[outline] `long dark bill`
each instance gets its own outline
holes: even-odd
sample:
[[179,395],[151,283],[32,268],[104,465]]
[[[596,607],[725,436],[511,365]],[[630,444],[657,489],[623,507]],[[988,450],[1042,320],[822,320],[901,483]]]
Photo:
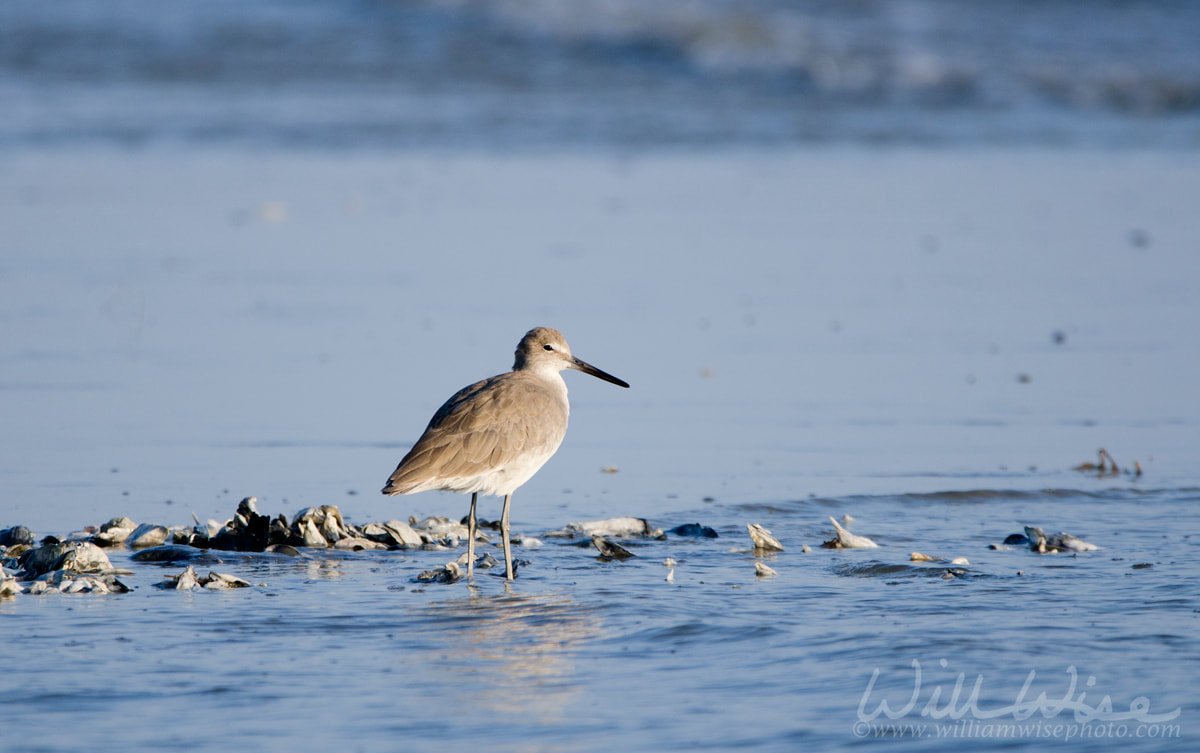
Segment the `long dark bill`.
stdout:
[[593,366],[578,358],[572,357],[573,367],[585,373],[622,387],[628,388],[630,385],[624,381]]

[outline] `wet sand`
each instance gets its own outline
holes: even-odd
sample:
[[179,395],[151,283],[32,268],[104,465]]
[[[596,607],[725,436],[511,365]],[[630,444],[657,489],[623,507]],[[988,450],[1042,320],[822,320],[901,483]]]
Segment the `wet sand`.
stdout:
[[[1191,346],[1200,263],[1190,242],[1198,236],[1196,156],[1187,153],[880,151],[757,153],[617,159],[574,155],[527,158],[80,151],[7,155],[2,166],[7,247],[1,280],[6,327],[5,436],[11,521],[58,532],[121,513],[145,521],[175,506],[214,518],[248,494],[292,508],[335,502],[366,519],[393,517],[396,503],[375,492],[445,394],[511,366],[511,343],[532,325],[554,325],[582,352],[629,378],[635,389],[618,395],[568,376],[575,418],[560,455],[521,491],[514,519],[538,522],[548,511],[578,506],[604,518],[638,508],[681,509],[706,496],[745,501],[831,493],[937,491],[961,486],[1059,486],[1058,474],[1106,447],[1126,466],[1137,460],[1165,486],[1191,484],[1200,360]],[[404,501],[415,515],[444,502],[428,494]]]

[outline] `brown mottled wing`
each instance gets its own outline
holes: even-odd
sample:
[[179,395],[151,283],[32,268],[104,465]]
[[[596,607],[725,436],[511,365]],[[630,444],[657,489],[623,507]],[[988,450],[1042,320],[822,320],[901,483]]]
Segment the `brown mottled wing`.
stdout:
[[382,491],[388,495],[438,488],[437,481],[470,478],[502,467],[530,447],[555,446],[565,430],[566,420],[560,401],[538,381],[517,373],[508,373],[476,383],[456,393],[435,414],[422,436],[399,464]]

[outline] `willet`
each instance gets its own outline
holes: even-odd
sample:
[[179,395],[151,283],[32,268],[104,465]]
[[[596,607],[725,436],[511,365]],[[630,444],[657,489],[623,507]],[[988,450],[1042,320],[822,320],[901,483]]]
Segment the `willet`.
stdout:
[[477,494],[503,495],[501,526],[507,580],[514,579],[509,526],[509,510],[512,493],[527,481],[551,458],[563,441],[568,423],[569,407],[566,385],[559,372],[572,368],[626,388],[629,384],[573,356],[561,332],[540,326],[527,332],[517,346],[513,371],[469,385],[451,397],[434,415],[421,437],[400,462],[381,492],[388,495],[409,494],[433,489],[472,494],[468,525],[468,578],[473,574]]

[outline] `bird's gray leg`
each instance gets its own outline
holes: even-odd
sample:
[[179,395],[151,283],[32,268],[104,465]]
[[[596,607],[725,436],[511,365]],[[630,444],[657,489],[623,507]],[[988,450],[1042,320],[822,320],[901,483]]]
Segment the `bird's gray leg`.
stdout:
[[468,524],[468,561],[467,576],[469,580],[473,575],[473,567],[475,559],[475,541],[477,528],[476,511],[476,506],[478,493],[472,493],[471,503]]
[[506,570],[506,580],[510,581],[514,579],[514,571],[511,550],[509,522],[509,511],[511,494],[505,495],[502,513],[501,524],[501,530],[505,560]]

